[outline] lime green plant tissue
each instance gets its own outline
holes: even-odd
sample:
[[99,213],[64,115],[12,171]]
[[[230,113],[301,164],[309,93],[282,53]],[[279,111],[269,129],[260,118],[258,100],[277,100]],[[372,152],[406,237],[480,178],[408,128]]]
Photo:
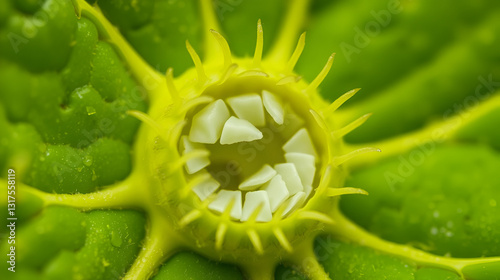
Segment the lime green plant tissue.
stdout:
[[2,279],[415,279],[500,280],[500,133],[500,97],[498,93],[500,74],[500,10],[495,0],[469,3],[418,1],[237,1],[221,0],[159,1],[9,0],[0,2],[0,159],[2,190]]

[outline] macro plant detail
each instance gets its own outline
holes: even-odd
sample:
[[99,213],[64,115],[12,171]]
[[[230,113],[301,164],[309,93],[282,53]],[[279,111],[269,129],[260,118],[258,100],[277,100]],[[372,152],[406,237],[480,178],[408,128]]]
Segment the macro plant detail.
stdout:
[[[251,16],[253,33],[230,31],[231,9],[254,4],[224,4],[204,0],[156,4],[152,2],[134,3],[48,0],[42,3],[8,1],[1,4],[0,128],[8,133],[0,138],[2,145],[0,166],[16,176],[1,177],[2,187],[15,185],[18,223],[17,231],[10,229],[16,236],[16,250],[12,250],[2,236],[2,252],[15,253],[15,275],[3,268],[2,279],[262,279],[383,279],[499,279],[498,204],[498,136],[489,126],[498,116],[500,101],[495,91],[496,55],[490,48],[499,40],[483,27],[491,24],[478,23],[477,40],[463,41],[446,51],[453,59],[471,48],[484,56],[493,74],[480,77],[475,96],[450,98],[466,105],[463,111],[446,110],[443,119],[419,126],[418,112],[413,115],[401,113],[426,103],[425,112],[441,112],[444,102],[427,105],[429,87],[420,99],[411,90],[429,82],[428,74],[417,73],[380,96],[359,97],[358,87],[341,94],[325,92],[337,74],[348,81],[347,73],[367,73],[376,63],[358,64],[355,72],[351,58],[372,47],[358,45],[360,39],[377,41],[368,26],[354,37],[358,51],[323,56],[321,68],[314,65],[315,52],[326,47],[321,36],[302,33],[310,4],[317,11],[329,5],[321,1],[290,1],[278,27],[270,25],[271,38],[266,36],[272,18]],[[391,1],[384,10],[370,12],[383,28],[400,12]],[[200,17],[199,39],[193,39],[183,21],[193,20],[190,8]],[[167,55],[147,51],[163,44],[162,36],[173,36],[182,46],[166,43]],[[425,4],[403,3],[409,13],[427,13]],[[376,89],[384,71],[372,71],[370,82]],[[450,61],[444,55],[427,68],[440,69]],[[234,38],[235,34],[252,43],[251,55],[240,52],[249,47]],[[341,63],[352,63],[329,74],[340,55]],[[171,12],[167,21],[159,16],[161,8]],[[468,187],[468,182],[482,184],[479,191]],[[190,65],[181,62],[182,54],[190,59]],[[327,16],[319,19],[328,22],[338,18]],[[407,91],[412,103],[402,99]],[[184,20],[177,10],[187,12]],[[346,6],[335,6],[341,13]]]

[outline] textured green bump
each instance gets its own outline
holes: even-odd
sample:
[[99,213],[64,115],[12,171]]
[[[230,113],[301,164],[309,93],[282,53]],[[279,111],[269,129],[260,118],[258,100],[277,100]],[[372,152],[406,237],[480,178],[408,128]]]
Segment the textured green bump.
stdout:
[[186,280],[190,279],[194,280],[198,279],[211,280],[234,280],[243,279],[243,277],[238,269],[234,266],[221,263],[216,263],[191,252],[181,252],[174,256],[161,267],[157,275],[152,279],[157,280]]
[[500,262],[496,261],[498,262],[494,262],[486,264],[479,264],[468,266],[463,269],[463,273],[466,279],[477,280],[500,280]]
[[[371,249],[355,245],[330,240],[334,249],[331,254],[325,254],[323,258],[319,258],[319,260],[325,268],[326,272],[337,280],[364,280],[368,279],[373,280],[414,280],[415,269],[414,264],[405,262],[397,258],[379,253]],[[316,246],[321,246],[317,240]],[[319,237],[319,239],[327,237]]]
[[415,274],[415,280],[462,280],[462,278],[454,272],[446,270],[435,268],[424,268],[426,267],[419,269]]
[[119,211],[93,211],[87,214],[87,233],[84,247],[76,253],[76,265],[73,272],[76,278],[98,280],[119,279],[124,274],[136,257],[140,249],[142,240],[145,234],[145,228],[146,220],[142,213],[127,210]]
[[[16,259],[18,267],[30,267],[38,269],[41,268],[57,255],[60,250],[76,250],[84,246],[86,225],[85,220],[85,214],[81,213],[74,209],[70,208],[56,206],[52,206],[44,209],[42,213],[36,217],[29,223],[17,230],[16,243]],[[8,243],[2,243],[2,252],[6,252],[8,247]],[[7,270],[4,263],[2,272]]]
[[[500,178],[497,174],[500,167],[500,158],[496,152],[486,147],[468,145],[437,147],[432,143],[374,167],[355,173],[346,185],[363,186],[370,194],[369,198],[357,196],[344,197],[340,203],[342,211],[360,225],[385,239],[405,244],[409,243],[422,249],[441,255],[450,254],[454,257],[470,257],[493,256],[500,254],[500,245],[498,241],[500,216],[500,193],[496,186],[500,185]],[[360,209],[357,205],[364,205]]]
[[111,46],[107,43],[99,42],[95,49],[95,55],[92,64],[92,68],[91,83],[95,89],[99,92],[103,99],[107,101],[113,101],[119,97],[134,89],[136,85],[129,76],[121,60]]
[[112,9],[105,4],[105,13],[109,14],[112,22],[119,25],[124,36],[141,56],[154,68],[163,73],[170,67],[174,68],[177,75],[191,67],[191,60],[185,48],[185,40],[188,39],[194,46],[201,46],[201,19],[197,5],[198,0],[175,0],[173,1],[149,1],[154,4],[154,9],[148,21],[144,25],[141,21],[141,27],[137,28],[128,28],[128,24],[122,24],[120,19],[126,16],[124,11]]
[[66,88],[66,90],[70,92],[77,88],[89,84],[92,67],[92,62],[95,52],[95,48],[98,41],[98,32],[94,24],[86,18],[81,18],[78,22],[78,24],[73,47],[68,63],[62,71],[61,73],[63,82]]
[[[86,149],[82,150],[65,145],[48,145],[46,149],[38,156],[34,160],[31,171],[26,179],[27,183],[47,192],[68,193],[86,193],[94,191],[101,187],[125,178],[129,174],[131,167],[131,162],[129,150],[129,146],[119,141],[105,138],[102,138],[97,140]],[[122,164],[117,164],[113,160],[117,160]]]
[[47,70],[61,70],[67,62],[71,49],[71,43],[74,39],[74,33],[77,19],[74,15],[74,9],[71,1],[61,0],[46,0],[42,7],[38,12],[37,17],[26,16],[19,13],[11,14],[5,29],[0,30],[0,57],[5,57],[10,60],[19,63],[28,70],[35,72],[39,72]]
[[281,265],[280,265],[276,268],[275,275],[275,279],[278,280],[306,280],[308,279],[295,270],[291,268]]

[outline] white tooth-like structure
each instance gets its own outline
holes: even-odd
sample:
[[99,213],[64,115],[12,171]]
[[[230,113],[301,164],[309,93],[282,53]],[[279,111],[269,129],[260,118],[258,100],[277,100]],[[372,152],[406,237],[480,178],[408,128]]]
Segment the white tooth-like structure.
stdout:
[[260,186],[271,180],[277,173],[272,167],[266,164],[261,168],[261,169],[254,174],[249,177],[240,184],[238,188],[241,190],[247,191],[251,191],[256,189]]
[[284,121],[284,108],[282,104],[276,96],[270,92],[265,90],[262,91],[262,96],[263,104],[266,110],[273,119],[277,124],[282,125]]
[[[185,167],[188,174],[192,174],[197,172],[201,170],[210,164],[210,161],[208,157],[196,157],[198,158],[193,158],[187,161]],[[193,151],[194,150],[203,150],[205,149],[204,145],[197,143],[193,143],[189,140],[187,136],[182,136],[181,141],[183,149],[183,155],[185,155]]]
[[262,132],[249,122],[249,121],[232,116],[225,122],[222,130],[222,134],[220,139],[220,143],[224,145],[237,143],[242,142],[249,142],[263,138]]
[[226,100],[238,118],[243,119],[248,121],[255,126],[260,127],[264,126],[266,124],[263,106],[263,102],[261,98],[258,94],[252,93],[254,94],[246,94],[234,97],[229,98]]
[[283,150],[287,153],[303,153],[311,155],[317,158],[317,154],[314,148],[314,146],[310,136],[308,132],[304,127],[298,131],[288,140],[283,147]]
[[286,153],[285,158],[287,163],[293,163],[297,170],[302,183],[304,186],[308,185],[312,185],[316,169],[315,164],[316,160],[315,157],[309,154],[301,153]]
[[285,217],[289,214],[291,213],[298,208],[302,206],[306,199],[306,194],[303,192],[299,192],[297,193],[291,197],[285,202],[287,206],[286,207],[282,214],[283,217]]
[[227,208],[232,201],[234,201],[232,208],[230,211],[230,217],[236,220],[240,220],[242,215],[242,195],[241,191],[220,190],[215,200],[211,202],[208,206],[208,208],[216,212],[220,213],[224,213]]
[[221,136],[222,131],[224,126],[226,122],[230,117],[229,110],[224,102],[220,98],[208,105],[193,116],[191,128],[189,134],[189,140],[193,142],[209,144],[214,144]]
[[[226,214],[234,221],[247,222],[270,222],[278,212],[285,218],[304,204],[314,191],[316,164],[320,160],[308,130],[304,128],[305,120],[295,113],[291,105],[283,102],[277,94],[262,89],[261,94],[250,93],[213,101],[193,115],[188,135],[181,136],[179,150],[184,157],[186,174],[193,180],[204,177],[193,183],[192,191],[198,198],[208,204],[209,209],[221,215]],[[230,145],[261,140],[253,143],[258,151],[264,151],[258,147],[266,144],[265,140],[275,141],[263,135],[261,129],[268,129],[277,125],[281,128],[277,140],[283,151],[268,151],[273,167],[265,162],[255,167],[256,162],[249,164],[252,169],[242,173],[232,174],[235,178],[228,181],[227,187],[209,174],[206,168],[218,168],[220,164],[225,162],[225,155],[230,160],[233,155],[238,164],[244,164],[235,152],[240,152],[239,147]],[[209,151],[212,156],[193,157],[188,155],[195,151]],[[283,155],[285,160],[276,160],[282,157]],[[279,157],[275,152],[282,153]],[[283,145],[282,139],[287,139]],[[263,154],[264,159],[268,154]]]
[[271,211],[269,198],[267,191],[255,191],[247,192],[245,196],[245,201],[242,212],[241,220],[242,222],[247,221],[257,208],[260,207],[259,213],[257,215],[255,221],[260,222],[267,222],[271,221],[272,217],[272,213]]
[[300,177],[296,168],[294,164],[292,163],[282,163],[274,165],[274,168],[277,172],[282,178],[286,185],[290,195],[293,195],[299,192],[303,191],[303,186]]
[[210,176],[211,177],[192,188],[193,192],[199,197],[201,201],[203,201],[216,191],[220,186],[220,184],[217,180]]
[[289,192],[285,183],[280,175],[275,175],[269,182],[265,184],[262,190],[266,191],[268,195],[272,213],[276,212],[279,207],[289,196]]

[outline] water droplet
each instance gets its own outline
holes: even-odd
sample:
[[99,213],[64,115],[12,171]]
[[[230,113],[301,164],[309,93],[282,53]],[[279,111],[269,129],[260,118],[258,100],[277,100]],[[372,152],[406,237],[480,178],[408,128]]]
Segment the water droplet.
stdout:
[[434,219],[435,218],[439,218],[440,214],[440,212],[438,211],[434,211],[433,214]]
[[83,160],[84,165],[89,166],[91,166],[93,162],[93,157],[89,155],[86,155]]
[[96,111],[94,107],[90,106],[86,106],[86,110],[88,115],[91,115],[96,114]]
[[435,227],[432,227],[431,230],[431,234],[433,235],[437,235],[438,231],[439,230]]
[[123,242],[121,238],[117,232],[116,231],[112,231],[111,234],[111,243],[113,246],[118,248],[121,247],[121,246]]

